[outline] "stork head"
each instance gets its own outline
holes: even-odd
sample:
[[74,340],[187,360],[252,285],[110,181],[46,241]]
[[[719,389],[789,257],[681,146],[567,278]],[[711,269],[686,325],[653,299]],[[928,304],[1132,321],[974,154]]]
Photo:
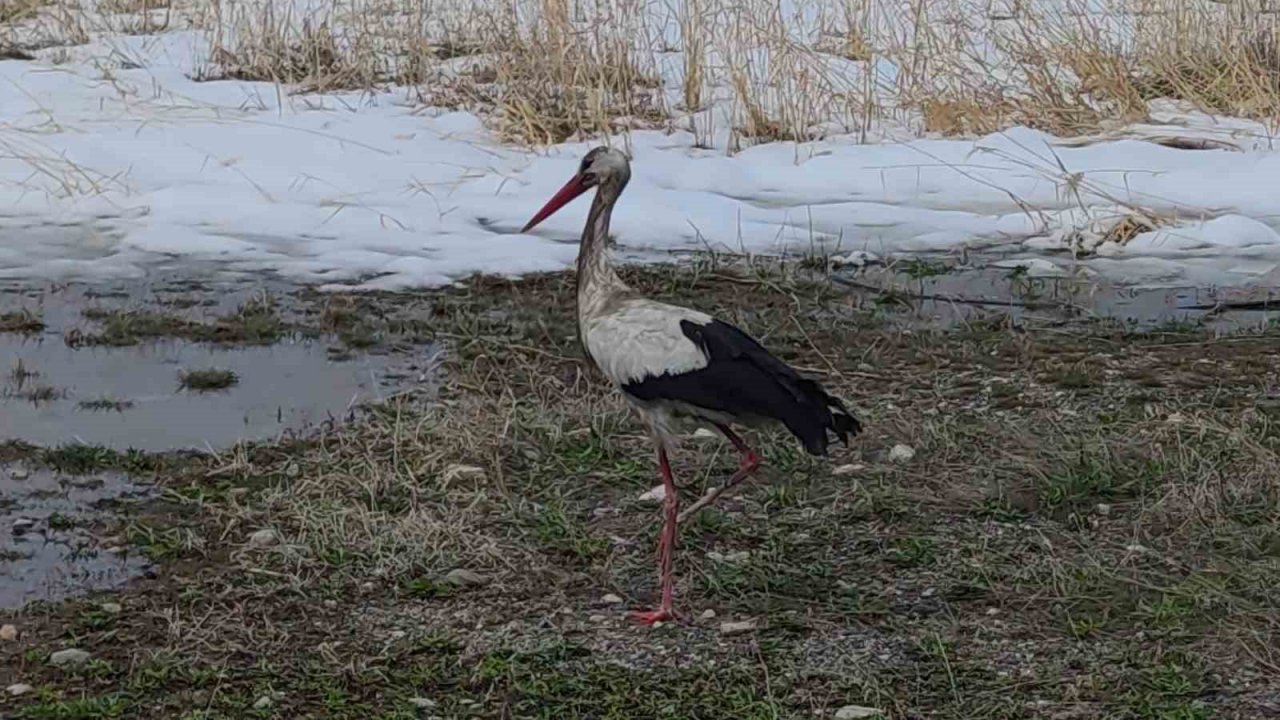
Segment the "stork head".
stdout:
[[583,158],[576,174],[565,184],[523,228],[520,232],[526,232],[553,214],[572,200],[593,187],[599,186],[603,189],[609,189],[615,197],[626,184],[630,177],[630,167],[627,155],[616,149],[600,146],[589,151]]

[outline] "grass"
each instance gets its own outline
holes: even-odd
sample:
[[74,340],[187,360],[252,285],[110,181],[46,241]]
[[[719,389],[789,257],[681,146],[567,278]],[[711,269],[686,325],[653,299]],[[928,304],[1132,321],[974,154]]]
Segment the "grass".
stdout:
[[181,389],[197,392],[208,392],[225,390],[239,383],[239,377],[234,371],[218,368],[206,368],[202,369],[190,369],[179,371],[179,385]]
[[31,19],[36,16],[40,8],[50,3],[40,0],[2,0],[0,4],[0,24],[9,24]]
[[82,316],[100,326],[96,332],[73,328],[65,333],[64,340],[69,347],[113,346],[117,347],[130,346],[162,338],[178,338],[192,341],[225,344],[272,344],[281,338],[289,328],[275,312],[273,302],[269,297],[245,302],[235,311],[203,322],[178,314],[148,310],[126,310],[90,308],[83,311]]
[[78,409],[91,412],[122,412],[133,407],[134,403],[129,400],[124,400],[103,397],[89,400],[84,400],[77,403]]
[[[558,274],[515,281],[483,278],[422,296],[330,295],[314,310],[330,331],[357,321],[421,333],[450,345],[439,395],[403,393],[345,426],[322,427],[309,437],[234,447],[214,456],[160,457],[79,446],[3,451],[73,473],[120,467],[160,484],[163,504],[134,509],[117,533],[158,565],[156,574],[121,591],[125,613],[104,618],[98,596],[0,616],[23,627],[20,641],[0,648],[0,684],[27,682],[42,690],[2,706],[15,717],[193,717],[405,717],[539,717],[802,718],[852,704],[881,708],[888,718],[1056,717],[1086,708],[1088,718],[1265,717],[1278,682],[1272,658],[1277,607],[1278,425],[1264,405],[1274,332],[1215,337],[1205,327],[1174,335],[1088,321],[971,322],[952,329],[900,329],[911,309],[885,309],[872,291],[837,292],[818,275],[719,267],[626,269],[627,278],[646,293],[716,312],[762,336],[780,356],[818,375],[864,416],[867,433],[827,462],[810,459],[778,432],[750,433],[766,459],[766,473],[681,531],[676,598],[686,620],[656,629],[635,628],[621,613],[655,601],[654,547],[659,509],[636,498],[657,481],[649,444],[627,409],[582,358],[573,332],[571,279]],[[686,500],[736,467],[723,442],[688,441],[672,458]],[[103,662],[76,674],[49,669],[43,658],[72,642]],[[1062,367],[1106,353],[1106,371],[1091,376],[1092,392],[1061,387]],[[722,637],[718,623],[749,619],[755,632]],[[899,442],[916,449],[911,463],[889,462],[886,450]],[[448,582],[458,569],[482,576],[481,583]],[[251,544],[252,533],[268,527],[279,541]],[[1212,360],[1216,382],[1205,383],[1201,359]],[[835,476],[832,467],[851,462],[861,469]],[[1136,381],[1143,372],[1161,378],[1159,387]],[[830,347],[863,347],[860,353],[824,353]]]
[[[700,143],[732,152],[762,142],[808,140],[836,132],[862,134],[885,122],[920,133],[976,135],[1024,124],[1065,135],[1114,132],[1116,124],[1145,118],[1153,101],[1179,101],[1210,112],[1267,120],[1280,111],[1280,60],[1273,17],[1265,0],[1115,0],[1107,13],[1086,12],[1086,2],[1010,4],[1001,0],[944,0],[895,4],[801,0],[786,12],[767,0],[689,0],[660,8],[634,0],[594,8],[559,0],[528,0],[496,5],[448,3],[428,9],[405,0],[331,0],[302,9],[285,9],[267,0],[231,3],[217,0],[172,4],[165,0],[112,0],[94,6],[37,0],[7,0],[0,4],[0,25],[23,26],[3,47],[84,43],[92,32],[152,32],[189,25],[205,35],[211,49],[193,75],[200,80],[240,79],[279,83],[298,93],[403,88],[425,105],[476,110],[505,140],[529,144],[625,134],[633,128],[678,128],[693,131]],[[892,81],[872,68],[896,67]]]
[[[660,7],[634,0],[596,7],[558,0],[523,0],[502,4],[446,3],[429,9],[406,0],[331,0],[296,10],[265,0],[202,0],[170,6],[167,0],[112,0],[97,7],[23,0],[0,3],[0,23],[35,24],[65,44],[85,43],[90,31],[147,32],[188,25],[205,34],[211,49],[194,76],[207,81],[229,78],[279,83],[294,92],[403,89],[424,105],[477,111],[504,140],[535,145],[577,138],[623,135],[635,128],[675,128],[693,131],[700,144],[733,152],[758,143],[814,139],[837,132],[866,136],[883,123],[920,134],[979,135],[1022,124],[1069,136],[1115,133],[1121,124],[1144,119],[1171,101],[1214,113],[1267,120],[1280,113],[1280,45],[1269,0],[1115,0],[1100,14],[1084,0],[1046,3],[964,0],[900,3],[802,1],[783,7],[766,0],[691,0]],[[1194,148],[1197,138],[1159,140]]]
[[14,333],[30,335],[40,333],[46,327],[40,317],[26,309],[10,312],[0,313],[0,333]]

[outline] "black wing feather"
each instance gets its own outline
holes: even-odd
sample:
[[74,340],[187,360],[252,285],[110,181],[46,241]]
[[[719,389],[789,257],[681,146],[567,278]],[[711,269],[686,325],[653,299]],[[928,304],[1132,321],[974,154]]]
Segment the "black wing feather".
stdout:
[[861,425],[838,398],[831,396],[816,381],[800,376],[795,370],[772,355],[756,341],[737,327],[717,320],[703,325],[682,319],[681,330],[709,358],[706,368],[677,374],[666,373],[624,385],[624,391],[642,400],[679,400],[694,406],[737,416],[755,416],[779,420],[801,441],[808,453],[825,456],[829,440],[827,432],[831,430],[843,444],[861,430]]

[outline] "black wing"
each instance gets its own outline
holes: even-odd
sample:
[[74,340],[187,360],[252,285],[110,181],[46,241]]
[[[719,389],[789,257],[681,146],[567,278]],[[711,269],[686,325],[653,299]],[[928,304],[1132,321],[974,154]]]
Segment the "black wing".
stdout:
[[861,430],[861,425],[838,398],[831,396],[815,381],[801,376],[793,369],[772,355],[754,339],[733,325],[716,320],[703,324],[681,320],[681,331],[704,352],[708,360],[707,367],[687,372],[650,377],[624,385],[624,391],[642,400],[679,400],[697,407],[733,415],[771,418],[781,422],[801,441],[808,453],[825,456],[829,440],[828,429],[844,444]]

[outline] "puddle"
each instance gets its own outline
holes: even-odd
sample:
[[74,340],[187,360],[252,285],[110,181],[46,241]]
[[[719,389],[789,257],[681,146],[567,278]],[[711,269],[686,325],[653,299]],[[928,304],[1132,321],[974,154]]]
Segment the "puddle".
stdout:
[[[46,447],[75,442],[121,449],[161,450],[222,448],[239,440],[263,439],[332,419],[343,420],[356,404],[381,398],[378,376],[383,364],[371,361],[338,363],[327,361],[325,348],[308,342],[226,350],[180,341],[164,341],[135,348],[109,350],[71,350],[44,343],[24,344],[0,340],[0,357],[10,358],[10,371],[19,366],[35,374],[20,382],[11,380],[8,396],[0,402],[0,437],[21,440]],[[227,389],[202,392],[180,388],[181,371],[209,368],[234,372],[237,384]]]
[[995,260],[971,257],[961,265],[952,257],[919,257],[908,262],[891,265],[839,270],[833,278],[839,285],[876,292],[886,306],[911,309],[896,314],[903,323],[914,326],[951,327],[981,317],[1003,314],[1014,319],[1069,320],[1104,319],[1119,321],[1138,331],[1181,325],[1198,325],[1222,334],[1260,327],[1280,317],[1280,292],[1264,287],[1120,286],[1095,277],[1072,275],[1070,268],[1058,268],[1068,274],[1064,277],[1036,276],[1053,266],[1038,258],[1020,266],[1018,259]]
[[[333,339],[285,335],[271,344],[221,344],[162,337],[123,347],[68,343],[67,333],[101,333],[103,313],[138,312],[209,325],[263,294],[262,283],[217,286],[178,282],[144,287],[44,288],[13,289],[0,295],[0,314],[27,310],[46,326],[36,334],[0,333],[0,440],[19,440],[47,447],[79,442],[122,450],[222,449],[242,440],[263,440],[305,430],[321,422],[346,420],[355,406],[377,400],[423,378],[431,348],[417,347],[403,353],[384,350],[334,353],[339,344]],[[182,373],[210,369],[233,372],[234,383],[222,389],[201,391],[181,387]],[[296,319],[297,311],[282,287],[272,297],[286,299],[276,311],[283,323]]]
[[15,609],[35,600],[58,600],[88,591],[115,589],[146,571],[150,563],[137,553],[126,552],[122,538],[99,538],[93,532],[94,523],[111,519],[111,507],[147,499],[154,493],[147,488],[133,484],[122,473],[105,473],[83,476],[69,475],[12,464],[0,466],[0,609]]

